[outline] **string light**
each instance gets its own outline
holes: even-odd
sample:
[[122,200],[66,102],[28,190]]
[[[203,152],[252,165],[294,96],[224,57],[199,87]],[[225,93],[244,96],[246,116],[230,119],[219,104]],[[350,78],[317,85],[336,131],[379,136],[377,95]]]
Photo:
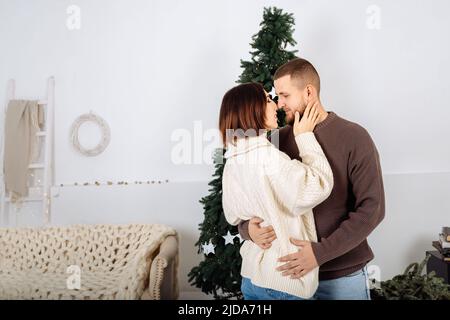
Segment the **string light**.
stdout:
[[[94,181],[93,183],[85,182],[81,184],[77,182],[75,182],[72,184],[62,184],[58,185],[61,187],[74,186],[99,186],[106,185],[110,186],[115,184],[116,185],[129,185],[133,184],[133,183],[126,181],[119,181],[115,183],[111,181],[108,181],[104,183],[102,183],[98,181]],[[134,185],[152,184],[159,183],[157,184],[169,183],[169,182],[168,178],[164,180],[155,180],[149,181],[151,180],[143,181],[134,181]]]

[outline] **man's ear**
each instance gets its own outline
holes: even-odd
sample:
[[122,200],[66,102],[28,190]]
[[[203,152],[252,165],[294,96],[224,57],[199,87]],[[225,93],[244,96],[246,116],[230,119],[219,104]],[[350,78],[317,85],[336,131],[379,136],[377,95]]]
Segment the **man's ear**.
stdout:
[[312,98],[312,89],[311,85],[306,85],[304,90],[303,92],[304,100],[307,104]]
[[308,102],[312,99],[318,98],[317,97],[317,91],[315,87],[313,85],[309,84],[308,84],[305,89],[306,101]]

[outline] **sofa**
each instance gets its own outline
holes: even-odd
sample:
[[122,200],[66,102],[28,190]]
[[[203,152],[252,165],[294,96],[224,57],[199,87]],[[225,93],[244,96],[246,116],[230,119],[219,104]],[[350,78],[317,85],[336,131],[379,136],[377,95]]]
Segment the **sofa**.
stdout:
[[179,295],[178,285],[179,241],[177,232],[171,227],[160,224],[130,224],[126,225],[77,225],[61,227],[25,228],[0,228],[0,299],[55,299],[60,300],[73,299],[78,300],[117,299],[121,300],[142,299],[177,299]]

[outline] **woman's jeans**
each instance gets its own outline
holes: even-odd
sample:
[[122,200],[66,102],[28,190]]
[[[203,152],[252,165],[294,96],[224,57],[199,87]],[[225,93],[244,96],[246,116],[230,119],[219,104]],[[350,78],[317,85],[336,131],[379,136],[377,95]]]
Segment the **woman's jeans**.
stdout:
[[[357,271],[348,275],[336,279],[320,281],[318,289],[312,299],[315,300],[370,300],[370,293],[368,279],[367,268],[365,267]],[[305,299],[283,292],[267,288],[262,288],[251,283],[250,279],[242,277],[241,289],[245,300],[305,300]]]
[[251,283],[250,279],[243,277],[242,279],[241,290],[244,296],[244,300],[305,300],[305,299],[283,292],[268,288],[259,287]]

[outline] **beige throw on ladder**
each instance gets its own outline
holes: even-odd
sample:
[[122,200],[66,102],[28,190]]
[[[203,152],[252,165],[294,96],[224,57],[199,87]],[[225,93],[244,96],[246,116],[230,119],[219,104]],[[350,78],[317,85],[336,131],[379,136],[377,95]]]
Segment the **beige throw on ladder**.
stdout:
[[15,202],[20,198],[28,195],[27,181],[29,164],[35,158],[38,153],[39,139],[36,135],[44,121],[44,117],[42,108],[38,107],[38,101],[20,100],[11,100],[8,105],[5,121],[5,138],[4,161],[4,175],[6,190],[11,192],[12,201]]

